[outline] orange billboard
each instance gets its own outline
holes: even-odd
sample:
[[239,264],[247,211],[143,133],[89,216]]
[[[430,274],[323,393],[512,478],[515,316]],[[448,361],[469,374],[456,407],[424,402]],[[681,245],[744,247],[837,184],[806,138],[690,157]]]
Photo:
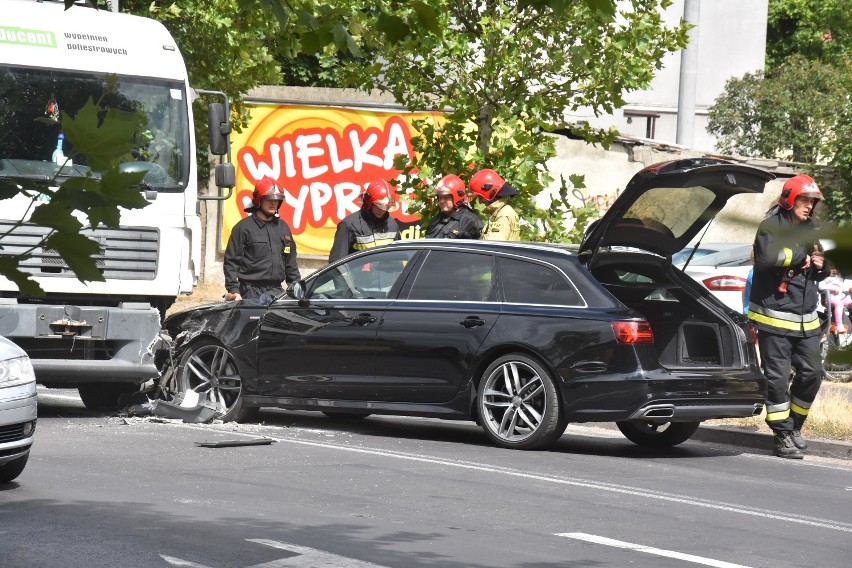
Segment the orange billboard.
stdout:
[[[299,256],[327,257],[332,244],[336,226],[343,218],[361,207],[360,197],[366,185],[378,178],[393,180],[401,174],[394,167],[394,158],[400,154],[414,156],[410,140],[414,131],[412,123],[427,116],[441,116],[434,113],[375,110],[367,108],[325,107],[285,104],[254,104],[249,107],[251,117],[249,125],[241,132],[232,134],[232,156],[237,170],[236,187],[233,196],[223,204],[220,249],[224,250],[232,227],[248,214],[243,209],[250,202],[254,184],[266,175],[276,180],[286,196],[278,214],[291,226]],[[402,226],[417,224],[420,216],[407,210],[404,196],[396,196],[401,206],[392,214]]]

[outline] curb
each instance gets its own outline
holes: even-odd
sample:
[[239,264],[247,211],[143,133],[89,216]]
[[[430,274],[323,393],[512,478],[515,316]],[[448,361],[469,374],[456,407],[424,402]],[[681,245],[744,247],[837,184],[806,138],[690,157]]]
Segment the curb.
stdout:
[[[761,432],[756,432],[734,428],[702,425],[690,439],[698,441],[715,443],[765,451],[771,453],[773,446],[772,434]],[[805,438],[809,447],[804,454],[839,459],[852,460],[852,442]]]

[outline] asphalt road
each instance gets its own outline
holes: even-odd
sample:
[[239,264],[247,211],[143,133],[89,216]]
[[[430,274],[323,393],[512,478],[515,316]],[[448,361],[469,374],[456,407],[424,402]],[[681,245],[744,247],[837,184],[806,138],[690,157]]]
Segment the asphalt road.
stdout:
[[[107,416],[86,411],[70,391],[42,391],[36,444],[26,470],[16,483],[0,485],[0,564],[4,567],[342,567],[663,567],[849,567],[852,550],[852,463],[821,458],[792,461],[694,441],[666,451],[649,451],[633,445],[613,430],[572,426],[552,451],[522,452],[494,448],[474,424],[382,417],[347,423],[308,413],[263,411],[260,425],[183,425]],[[275,439],[271,445],[213,448],[197,447],[196,442],[252,440]]]

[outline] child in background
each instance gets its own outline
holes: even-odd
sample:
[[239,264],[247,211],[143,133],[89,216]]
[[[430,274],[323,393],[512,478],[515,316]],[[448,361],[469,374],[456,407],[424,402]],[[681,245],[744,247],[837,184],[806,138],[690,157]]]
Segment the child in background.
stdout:
[[849,295],[852,291],[852,281],[843,279],[839,274],[835,266],[831,265],[829,277],[819,283],[819,290],[830,291],[830,298],[834,320],[834,332],[840,334],[848,333],[843,321],[843,312],[845,308],[852,304],[852,299]]

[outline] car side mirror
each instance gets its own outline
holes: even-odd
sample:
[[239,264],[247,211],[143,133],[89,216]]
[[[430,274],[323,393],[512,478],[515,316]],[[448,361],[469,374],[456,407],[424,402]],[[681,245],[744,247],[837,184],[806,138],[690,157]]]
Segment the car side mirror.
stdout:
[[299,280],[290,283],[287,288],[286,295],[291,298],[295,299],[299,301],[300,305],[306,304],[307,302],[305,295],[305,284],[304,280]]

